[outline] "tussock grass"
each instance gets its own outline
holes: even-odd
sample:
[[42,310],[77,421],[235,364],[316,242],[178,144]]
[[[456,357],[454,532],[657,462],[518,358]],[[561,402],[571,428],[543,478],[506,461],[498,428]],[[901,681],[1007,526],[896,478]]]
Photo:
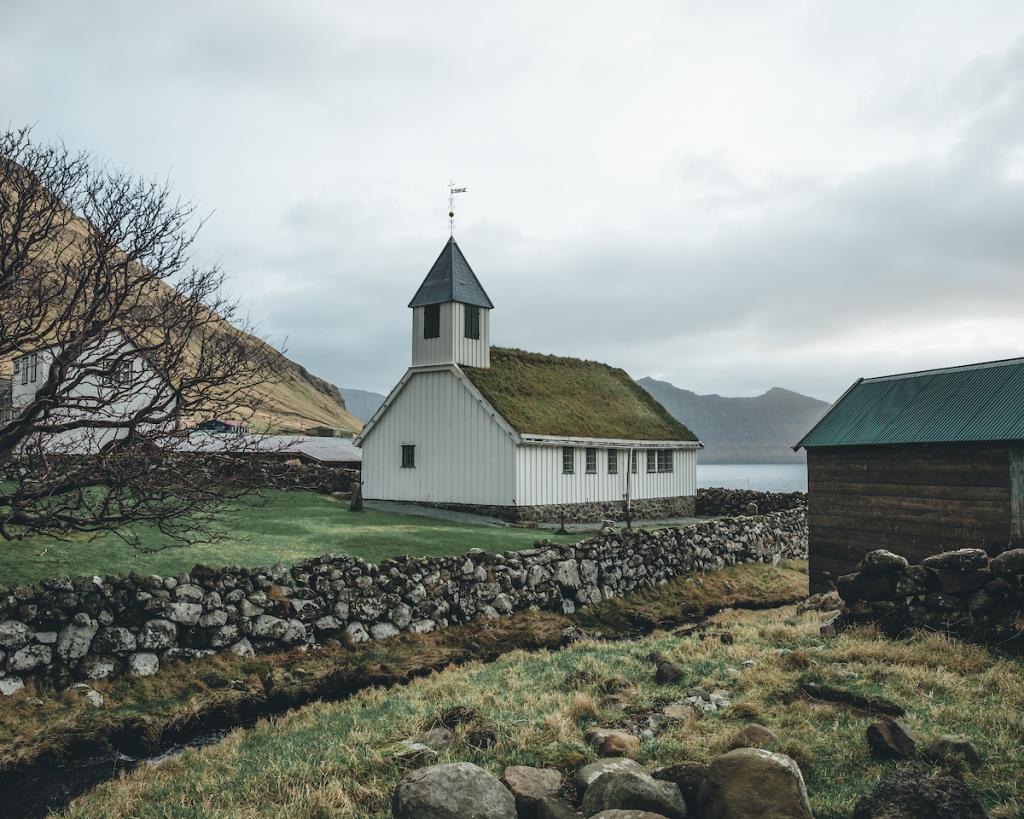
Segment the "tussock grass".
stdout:
[[[794,694],[808,680],[899,703],[907,709],[906,723],[924,738],[940,733],[965,733],[975,741],[985,761],[979,770],[963,770],[967,782],[997,816],[1024,816],[1024,724],[1024,662],[942,637],[924,634],[894,643],[867,628],[825,642],[818,637],[819,615],[787,607],[768,611],[729,610],[713,616],[704,631],[683,636],[660,630],[640,640],[612,642],[587,640],[560,651],[514,651],[489,664],[474,662],[414,680],[398,689],[365,689],[345,702],[312,704],[276,721],[233,733],[225,742],[104,786],[73,804],[68,816],[353,817],[387,817],[390,794],[407,769],[387,750],[394,741],[430,727],[444,710],[457,706],[473,710],[475,720],[492,727],[497,739],[491,748],[481,749],[468,742],[468,726],[458,726],[454,745],[441,751],[440,761],[470,760],[498,774],[507,764],[552,765],[568,770],[594,757],[581,738],[588,725],[629,726],[632,716],[681,696],[684,686],[726,687],[734,691],[734,707],[687,725],[679,723],[641,745],[641,762],[654,766],[689,759],[706,761],[726,749],[732,735],[754,716],[780,736],[782,750],[796,758],[804,771],[815,814],[823,819],[848,816],[857,797],[869,791],[894,764],[870,759],[863,732],[872,717],[853,709],[809,701]],[[680,686],[656,686],[650,656],[656,650],[685,670]],[[601,682],[617,675],[626,678],[625,709],[603,704]],[[801,653],[806,662],[772,652],[779,647]],[[730,645],[713,635],[731,634]]]

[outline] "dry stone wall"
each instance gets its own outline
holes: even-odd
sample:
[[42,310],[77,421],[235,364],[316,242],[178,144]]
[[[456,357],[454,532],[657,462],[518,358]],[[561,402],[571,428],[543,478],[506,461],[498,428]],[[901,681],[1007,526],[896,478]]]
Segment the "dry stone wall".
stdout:
[[195,566],[190,573],[176,577],[140,576],[53,578],[36,585],[0,589],[0,693],[14,693],[31,677],[63,687],[75,680],[103,678],[125,673],[141,676],[155,673],[165,661],[192,659],[225,650],[243,654],[299,647],[334,638],[352,644],[406,632],[423,633],[478,617],[499,618],[521,609],[538,608],[572,613],[576,608],[657,584],[684,573],[743,563],[807,557],[807,524],[803,508],[765,515],[711,520],[679,528],[608,532],[570,546],[541,541],[532,549],[495,555],[478,550],[460,556],[392,559],[374,565],[348,555],[328,554],[294,564],[260,568]]
[[827,629],[860,622],[877,622],[892,634],[914,627],[946,631],[974,641],[995,641],[1024,647],[1024,548],[1015,548],[991,557],[982,549],[962,549],[935,554],[912,566],[904,557],[885,550],[870,551],[862,560],[857,572],[837,578],[836,585],[844,606]]
[[719,487],[699,488],[696,497],[696,514],[702,516],[723,516],[747,514],[755,507],[758,514],[782,511],[807,505],[807,495],[803,492],[765,492],[753,490],[732,489]]

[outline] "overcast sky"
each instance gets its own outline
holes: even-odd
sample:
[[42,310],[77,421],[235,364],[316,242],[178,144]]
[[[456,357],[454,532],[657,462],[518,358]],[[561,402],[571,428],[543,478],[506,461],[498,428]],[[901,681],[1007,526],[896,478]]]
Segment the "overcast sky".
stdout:
[[176,190],[213,215],[202,233],[196,260],[224,264],[234,291],[273,342],[286,341],[291,357],[337,385],[387,391],[409,364],[410,319],[406,305],[447,238],[447,181],[470,188],[457,202],[456,237],[494,303],[493,343],[602,360],[701,392],[751,396],[777,384],[831,401],[855,377],[1024,355],[1024,4],[1017,0],[786,2],[377,2],[4,0],[0,4],[0,115],[11,127],[33,122],[38,140],[58,139],[146,177],[169,177]]

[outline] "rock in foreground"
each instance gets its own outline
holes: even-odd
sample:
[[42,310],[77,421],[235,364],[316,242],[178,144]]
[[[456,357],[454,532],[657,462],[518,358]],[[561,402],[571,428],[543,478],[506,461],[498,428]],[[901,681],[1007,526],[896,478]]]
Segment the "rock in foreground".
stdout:
[[741,748],[715,758],[710,764],[698,798],[698,815],[703,819],[812,819],[806,788],[799,767],[791,758],[785,755],[754,748]]
[[392,800],[392,813],[395,819],[517,819],[515,800],[498,778],[472,763],[460,762],[427,767],[413,772],[399,783]]

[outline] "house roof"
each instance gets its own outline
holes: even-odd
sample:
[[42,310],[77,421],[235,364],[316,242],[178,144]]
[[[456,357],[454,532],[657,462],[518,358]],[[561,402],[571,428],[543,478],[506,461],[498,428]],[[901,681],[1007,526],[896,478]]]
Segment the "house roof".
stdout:
[[696,437],[624,371],[598,362],[526,352],[520,350],[493,347],[490,368],[461,367],[470,381],[505,420],[520,434],[631,440],[697,441]]
[[1015,441],[1024,440],[1024,358],[1013,359],[865,379],[855,382],[827,413],[794,448],[885,444]]
[[409,304],[410,308],[448,302],[459,302],[491,309],[493,305],[453,237],[448,241]]

